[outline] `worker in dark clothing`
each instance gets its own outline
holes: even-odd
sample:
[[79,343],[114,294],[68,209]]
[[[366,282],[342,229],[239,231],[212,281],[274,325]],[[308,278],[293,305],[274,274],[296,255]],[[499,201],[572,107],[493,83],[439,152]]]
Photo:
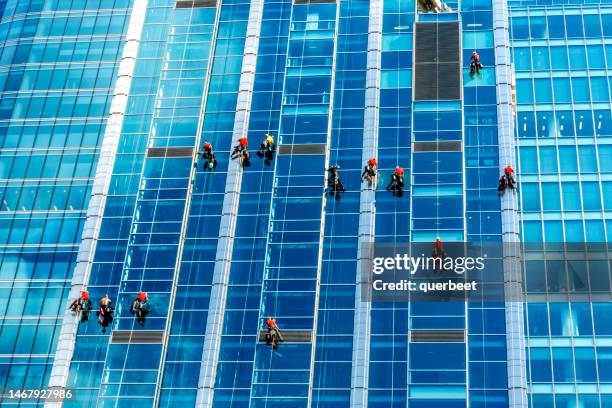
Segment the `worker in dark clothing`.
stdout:
[[436,13],[448,12],[452,12],[452,10],[446,3],[441,0],[418,0],[418,7],[421,12],[427,13],[431,12]]
[[99,305],[99,309],[97,313],[98,319],[98,323],[103,327],[102,332],[105,333],[108,326],[112,323],[113,319],[113,315],[114,309],[110,306],[112,302],[107,293],[105,296],[100,300]]
[[516,181],[514,175],[514,170],[509,164],[504,170],[504,174],[500,178],[498,184],[498,195],[501,196],[504,194],[506,189],[509,188],[513,191],[516,187]]
[[143,327],[147,316],[151,310],[151,306],[146,293],[144,292],[139,292],[136,299],[133,302],[130,308],[130,312],[135,315],[138,323]]
[[247,152],[248,144],[248,139],[245,135],[238,140],[238,143],[234,148],[232,155],[232,159],[244,155],[244,152]]
[[475,50],[472,54],[470,62],[470,76],[473,77],[475,73],[479,75],[480,75],[480,70],[482,69],[482,65],[480,62],[479,56]]
[[441,270],[445,267],[443,265],[446,257],[446,253],[445,253],[443,244],[440,238],[438,236],[434,243],[434,247],[432,251],[432,258],[434,258],[434,270]]
[[362,180],[367,180],[369,185],[371,185],[377,173],[377,162],[375,158],[373,158],[368,160],[367,164],[365,165],[364,170],[362,174]]
[[507,181],[505,175],[503,175],[499,178],[498,191],[498,195],[501,197],[504,193],[507,187]]
[[335,165],[328,168],[327,171],[329,173],[328,182],[328,186],[330,194],[331,195],[337,194],[335,195],[339,198],[339,193],[344,192],[345,189],[340,179],[339,175],[339,171],[340,165]]
[[266,341],[267,345],[271,345],[274,350],[276,350],[279,342],[283,342],[284,341],[281,333],[274,319],[270,317],[265,321],[267,331],[266,334]]
[[264,140],[261,144],[258,152],[257,153],[259,157],[265,157],[267,165],[271,162],[275,149],[274,138],[271,134],[266,134],[266,138]]
[[213,150],[212,144],[210,142],[206,141],[203,146],[202,154],[202,158],[205,160],[204,167],[206,169],[210,170],[214,169],[217,165],[217,161],[214,153]]
[[443,244],[440,238],[438,237],[437,237],[434,243],[434,247],[432,251],[432,257],[437,258],[442,258],[442,259],[446,258],[446,253],[445,253]]
[[81,314],[80,315],[81,322],[88,321],[89,313],[92,309],[92,303],[90,299],[89,300],[89,295],[87,291],[81,291],[80,297],[74,300],[70,306],[70,310],[77,315]]
[[243,167],[248,167],[250,164],[250,154],[248,151],[248,139],[245,135],[239,139],[238,144],[234,148],[231,159],[240,158],[242,163]]
[[504,169],[504,175],[506,179],[506,181],[507,187],[513,190],[516,188],[516,183],[514,175],[514,171],[512,167],[510,165],[506,165],[508,166]]
[[401,196],[403,192],[404,180],[404,170],[401,166],[397,166],[394,172],[391,176],[390,182],[386,188],[388,190],[393,190],[393,195],[396,196],[396,195]]

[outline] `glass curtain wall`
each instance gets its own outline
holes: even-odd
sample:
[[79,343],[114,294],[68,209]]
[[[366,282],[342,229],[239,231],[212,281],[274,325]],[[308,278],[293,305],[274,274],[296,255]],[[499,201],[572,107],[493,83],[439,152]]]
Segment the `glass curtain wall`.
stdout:
[[99,154],[106,125],[131,5],[131,0],[92,1],[24,0],[0,1],[0,348],[0,389],[42,389],[48,382],[80,241]]
[[611,222],[607,214],[612,202],[612,187],[610,183],[612,126],[608,70],[612,61],[612,48],[608,43],[611,36],[612,9],[606,5],[551,7],[517,7],[510,8],[511,35],[516,76],[517,100],[516,138],[518,147],[518,176],[520,200],[521,238],[526,243],[542,243],[547,255],[536,260],[526,260],[523,265],[524,277],[528,291],[541,292],[548,301],[534,300],[526,304],[526,321],[529,392],[530,404],[534,407],[603,407],[612,404],[610,368],[612,364],[609,317],[612,310],[611,303],[568,301],[573,290],[610,291],[610,262],[604,259],[591,261],[579,270],[574,269],[571,263],[557,260],[550,251],[563,250],[564,246],[585,243],[601,243],[610,240]]
[[330,147],[330,164],[339,164],[342,181],[347,191],[343,193],[340,200],[327,198],[325,212],[325,231],[320,278],[312,392],[312,407],[325,407],[336,403],[347,407],[350,402],[354,310],[355,304],[355,276],[358,240],[361,179],[361,173],[364,165],[361,161],[363,136],[369,13],[369,1],[340,1],[336,57],[334,95]]
[[[380,119],[378,133],[379,189],[376,194],[375,242],[380,243],[408,242],[410,238],[410,229],[411,153],[413,37],[415,16],[415,2],[411,0],[385,0],[383,4],[383,21],[380,96]],[[368,403],[370,407],[403,407],[407,406],[408,340],[408,302],[373,302],[371,310],[371,324]],[[403,197],[397,198],[385,189],[396,166],[402,166],[405,171],[405,184]]]
[[[329,141],[330,107],[337,22],[337,3],[321,3],[293,4],[291,17],[280,128],[280,142],[287,145],[319,145],[321,153],[307,155],[279,154],[277,158],[270,224],[267,237],[266,264],[264,272],[259,320],[260,328],[267,316],[273,316],[284,331],[299,330],[312,333],[317,324],[317,296],[321,250],[322,196],[323,175],[328,162],[326,145]],[[308,403],[312,369],[313,345],[309,343],[284,343],[280,355],[264,344],[259,344],[256,349],[251,399],[251,406],[258,407],[288,406],[306,407]]]
[[[254,376],[255,352],[262,321],[258,321],[264,268],[266,261],[266,241],[269,225],[274,176],[277,158],[267,163],[254,156],[250,167],[242,173],[241,190],[225,314],[224,320],[225,324],[221,341],[213,405],[218,406],[245,407],[249,406],[252,382],[260,381],[259,377]],[[278,143],[281,110],[292,0],[266,0],[264,5],[248,133],[252,146],[258,146],[267,134],[271,134]]]

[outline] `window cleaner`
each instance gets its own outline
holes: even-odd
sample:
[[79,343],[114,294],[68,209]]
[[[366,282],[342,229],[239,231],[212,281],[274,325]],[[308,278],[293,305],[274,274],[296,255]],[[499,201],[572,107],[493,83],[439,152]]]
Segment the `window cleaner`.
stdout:
[[498,196],[500,196],[500,197],[504,194],[507,187],[507,181],[505,175],[503,175],[499,178],[498,187]]
[[243,167],[248,167],[250,164],[250,154],[247,149],[248,147],[248,140],[247,136],[243,136],[238,140],[238,144],[234,148],[231,157],[233,159],[239,158],[241,161]]
[[498,195],[501,197],[505,192],[507,188],[514,190],[516,189],[516,181],[514,175],[514,169],[508,164],[504,170],[504,174],[500,176],[498,183]]
[[508,166],[504,169],[504,175],[506,179],[506,183],[509,188],[513,190],[516,188],[516,183],[514,175],[514,170],[510,165],[506,165]]
[[274,350],[276,350],[279,342],[284,342],[283,338],[279,328],[275,321],[272,317],[268,317],[265,323],[267,329],[266,336],[266,341],[267,345],[271,345]]
[[339,172],[340,166],[336,164],[336,165],[330,167],[326,170],[329,174],[328,181],[328,186],[330,195],[336,194],[337,197],[339,197],[339,193],[346,191],[341,181],[339,176]]
[[130,312],[135,315],[139,324],[143,327],[147,316],[151,310],[151,306],[146,292],[139,292],[136,299],[133,302],[130,308]]
[[391,175],[391,179],[390,182],[386,188],[389,191],[393,191],[393,196],[400,196],[403,194],[404,180],[404,169],[398,165],[395,170]]
[[210,170],[214,169],[217,165],[217,161],[214,153],[212,144],[210,142],[206,141],[203,146],[202,153],[201,152],[202,157],[205,161],[204,166],[204,168]]
[[481,63],[480,64],[480,59],[478,54],[475,50],[471,55],[470,70],[470,76],[473,77],[475,73],[479,75],[480,75],[480,71],[483,67]]
[[372,185],[373,180],[377,173],[377,162],[375,158],[370,158],[372,159],[369,159],[364,168],[364,170],[362,174],[362,180],[367,180],[368,184]]
[[105,333],[108,326],[112,323],[113,319],[113,315],[114,309],[110,306],[112,302],[107,293],[101,299],[99,303],[99,309],[96,313],[98,317],[98,322],[102,327],[102,332]]
[[434,243],[434,247],[432,251],[432,258],[434,258],[434,260],[438,259],[440,260],[439,262],[435,262],[433,263],[434,267],[434,271],[439,269],[437,267],[439,263],[440,269],[444,269],[443,265],[446,257],[446,253],[445,253],[443,244],[440,238],[441,237],[436,237],[436,239]]
[[426,13],[432,12],[433,13],[445,13],[452,12],[452,9],[444,2],[440,0],[418,0],[418,5],[421,12]]
[[260,157],[265,157],[266,163],[269,164],[272,160],[275,149],[274,138],[272,134],[266,134],[264,140],[261,144],[259,150],[256,154]]
[[80,314],[81,322],[88,321],[89,313],[92,309],[92,303],[90,299],[89,300],[89,295],[87,291],[81,291],[79,298],[74,300],[70,306],[70,310],[75,313],[76,316]]

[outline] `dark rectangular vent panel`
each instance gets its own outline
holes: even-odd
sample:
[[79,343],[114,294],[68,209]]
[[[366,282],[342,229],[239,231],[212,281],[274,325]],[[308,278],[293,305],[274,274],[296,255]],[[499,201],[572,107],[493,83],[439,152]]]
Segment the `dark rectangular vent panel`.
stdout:
[[[289,330],[281,330],[281,334],[283,337],[284,343],[307,343],[311,342],[311,338],[312,336],[311,331]],[[261,330],[259,334],[259,342],[265,343],[265,337],[267,330]]]
[[414,100],[457,100],[461,98],[460,34],[460,27],[458,22],[415,23],[414,87]]
[[112,332],[111,339],[111,343],[116,344],[158,344],[162,343],[163,335],[163,331],[124,331],[116,330]]
[[193,157],[193,148],[187,147],[170,147],[166,148],[158,147],[152,147],[147,150],[147,157],[151,158],[174,157]]
[[416,152],[427,152],[444,151],[448,152],[455,151],[462,151],[462,142],[458,141],[443,141],[441,142],[414,142],[413,151]]
[[410,332],[410,342],[415,343],[458,343],[465,342],[465,335],[464,330],[414,330]]
[[289,145],[285,144],[278,147],[278,155],[310,155],[325,154],[326,144],[301,144]]
[[216,7],[216,0],[177,0],[175,4],[175,8],[197,8],[212,7]]

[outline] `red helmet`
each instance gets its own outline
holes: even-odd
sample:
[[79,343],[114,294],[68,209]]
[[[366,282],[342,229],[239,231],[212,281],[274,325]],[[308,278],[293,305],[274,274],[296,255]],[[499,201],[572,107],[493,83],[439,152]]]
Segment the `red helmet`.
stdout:
[[274,318],[273,320],[270,316],[266,321],[266,325],[269,327],[274,327],[275,323]]
[[377,162],[375,158],[372,158],[368,160],[368,164],[372,166],[377,166]]
[[81,298],[85,299],[83,300],[88,300],[89,298],[88,292],[86,291],[81,291]]
[[143,301],[143,300],[147,299],[147,295],[146,292],[139,292],[137,298],[139,301]]
[[439,248],[442,248],[443,246],[441,239],[438,236],[435,241],[435,246]]
[[510,174],[514,172],[513,168],[509,165],[507,165],[507,166],[504,171],[505,171],[506,174]]
[[397,166],[395,170],[395,173],[398,175],[403,175],[404,173],[404,169],[402,167],[398,166]]
[[212,147],[211,143],[209,143],[208,141],[204,143],[203,147],[206,149],[212,149]]

